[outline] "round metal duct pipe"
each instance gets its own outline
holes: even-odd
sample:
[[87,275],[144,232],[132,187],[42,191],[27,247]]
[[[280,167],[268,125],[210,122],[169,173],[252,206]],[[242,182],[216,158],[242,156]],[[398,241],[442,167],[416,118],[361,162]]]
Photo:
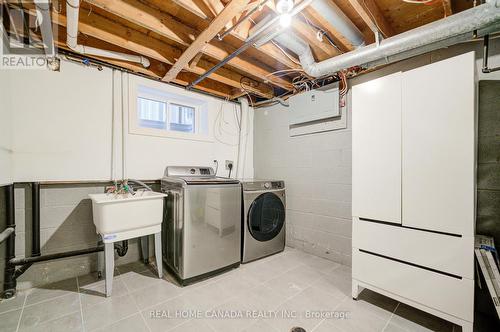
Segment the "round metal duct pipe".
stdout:
[[390,63],[435,50],[439,48],[446,47],[471,38],[471,32],[477,29],[479,37],[499,29],[500,23],[500,0],[487,0],[486,3],[400,34],[383,40],[378,44],[374,43],[320,62],[316,62],[308,44],[300,38],[292,33],[284,33],[274,38],[277,42],[298,55],[302,66],[305,72],[312,77],[319,77],[332,74],[344,69],[355,66],[364,65],[371,66]]
[[335,3],[334,3],[329,0],[314,0],[310,5],[315,11],[321,15],[343,36],[351,43],[354,48],[357,48],[365,45],[363,34],[360,31]]

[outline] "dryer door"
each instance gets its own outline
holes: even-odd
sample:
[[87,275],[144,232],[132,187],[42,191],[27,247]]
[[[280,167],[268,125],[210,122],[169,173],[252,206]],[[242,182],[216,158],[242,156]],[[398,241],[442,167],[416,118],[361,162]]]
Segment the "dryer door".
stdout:
[[253,202],[248,212],[247,225],[249,231],[253,238],[262,242],[271,240],[279,234],[285,223],[285,208],[282,200],[275,193],[267,192],[258,196]]

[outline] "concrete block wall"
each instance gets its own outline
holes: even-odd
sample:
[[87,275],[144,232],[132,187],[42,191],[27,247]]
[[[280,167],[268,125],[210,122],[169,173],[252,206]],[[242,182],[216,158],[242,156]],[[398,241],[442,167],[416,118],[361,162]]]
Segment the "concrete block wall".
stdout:
[[[54,253],[93,247],[97,245],[98,237],[93,223],[92,206],[87,194],[96,193],[102,193],[105,189],[99,185],[82,185],[78,186],[62,186],[48,187],[42,186],[40,199],[41,249],[42,254]],[[18,289],[24,289],[90,273],[96,269],[96,254],[85,255],[35,264],[30,267],[18,280]],[[15,188],[16,224],[16,257],[29,257],[31,252],[31,190],[29,185]],[[138,260],[140,256],[138,239],[129,241],[129,250],[126,256],[116,258],[116,264],[119,265]]]
[[477,181],[477,214],[476,233],[488,235],[494,237],[497,247],[500,243],[500,138],[500,79],[496,80],[484,80],[479,82],[479,105],[478,128],[478,158]]
[[[6,193],[4,189],[4,187],[0,187],[0,231],[3,231],[6,227],[7,222],[6,221]],[[4,291],[3,290],[3,286],[4,274],[3,272],[5,268],[6,243],[7,242],[3,242],[0,246],[0,292]]]
[[[348,129],[296,137],[289,137],[287,109],[280,105],[255,110],[254,125],[254,165],[256,178],[264,178],[285,179],[287,188],[287,244],[291,246],[347,265],[351,265],[351,143],[351,98],[349,90],[347,101]],[[351,86],[397,72],[409,70],[467,52],[475,51],[478,80],[500,80],[500,71],[489,74],[481,73],[482,57],[482,42],[460,44],[389,65],[349,80]],[[478,230],[485,230],[485,234],[500,236],[499,227],[494,226],[495,217],[499,214],[498,203],[499,195],[490,190],[480,190],[477,226]],[[497,181],[492,179],[498,172],[498,159],[493,162],[487,161],[479,168],[480,186],[491,188],[491,183],[495,183],[494,189],[498,190]],[[500,65],[500,39],[492,39],[490,43],[490,65],[494,67]],[[480,134],[480,140],[491,139],[491,134]],[[480,146],[480,157],[485,154],[484,147]],[[495,147],[496,141],[483,144]],[[485,119],[491,125],[496,119]],[[499,112],[490,112],[489,116]]]
[[346,129],[295,137],[289,137],[288,116],[288,109],[280,105],[271,107],[255,111],[254,124],[254,161],[255,177],[263,179],[281,179],[285,181],[287,201],[287,245],[347,265],[351,265],[351,235],[352,231],[351,208],[351,169],[352,141],[350,114],[347,110],[348,125]]

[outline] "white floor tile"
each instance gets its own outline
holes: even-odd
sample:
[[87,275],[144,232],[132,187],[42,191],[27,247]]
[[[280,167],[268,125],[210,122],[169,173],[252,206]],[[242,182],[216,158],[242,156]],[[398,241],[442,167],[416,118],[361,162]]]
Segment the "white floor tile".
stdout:
[[[160,278],[144,264],[137,262],[118,267],[115,272],[112,297],[104,297],[104,279],[98,279],[94,273],[19,293],[15,299],[0,302],[0,331],[16,331],[19,323],[19,331],[92,331],[197,332],[288,332],[294,327],[302,327],[308,332],[333,332],[452,331],[452,324],[424,313],[368,290],[363,290],[357,301],[351,300],[351,268],[346,266],[293,249],[287,248],[284,252],[244,265],[237,269],[186,287],[181,287],[170,281]],[[221,316],[225,313],[234,317]]]

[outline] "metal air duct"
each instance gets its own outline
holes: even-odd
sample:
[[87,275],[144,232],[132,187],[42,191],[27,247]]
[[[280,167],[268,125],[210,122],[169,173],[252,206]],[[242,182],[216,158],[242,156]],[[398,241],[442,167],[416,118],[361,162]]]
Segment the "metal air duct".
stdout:
[[400,34],[383,40],[379,44],[375,43],[368,46],[361,47],[355,50],[320,62],[316,62],[308,44],[293,33],[284,33],[276,37],[275,41],[298,55],[302,66],[305,72],[312,77],[320,77],[332,74],[349,67],[363,65],[368,67],[390,63],[435,50],[439,48],[446,47],[471,38],[471,32],[477,30],[478,37],[487,34],[500,28],[500,0],[487,0],[486,3]]

